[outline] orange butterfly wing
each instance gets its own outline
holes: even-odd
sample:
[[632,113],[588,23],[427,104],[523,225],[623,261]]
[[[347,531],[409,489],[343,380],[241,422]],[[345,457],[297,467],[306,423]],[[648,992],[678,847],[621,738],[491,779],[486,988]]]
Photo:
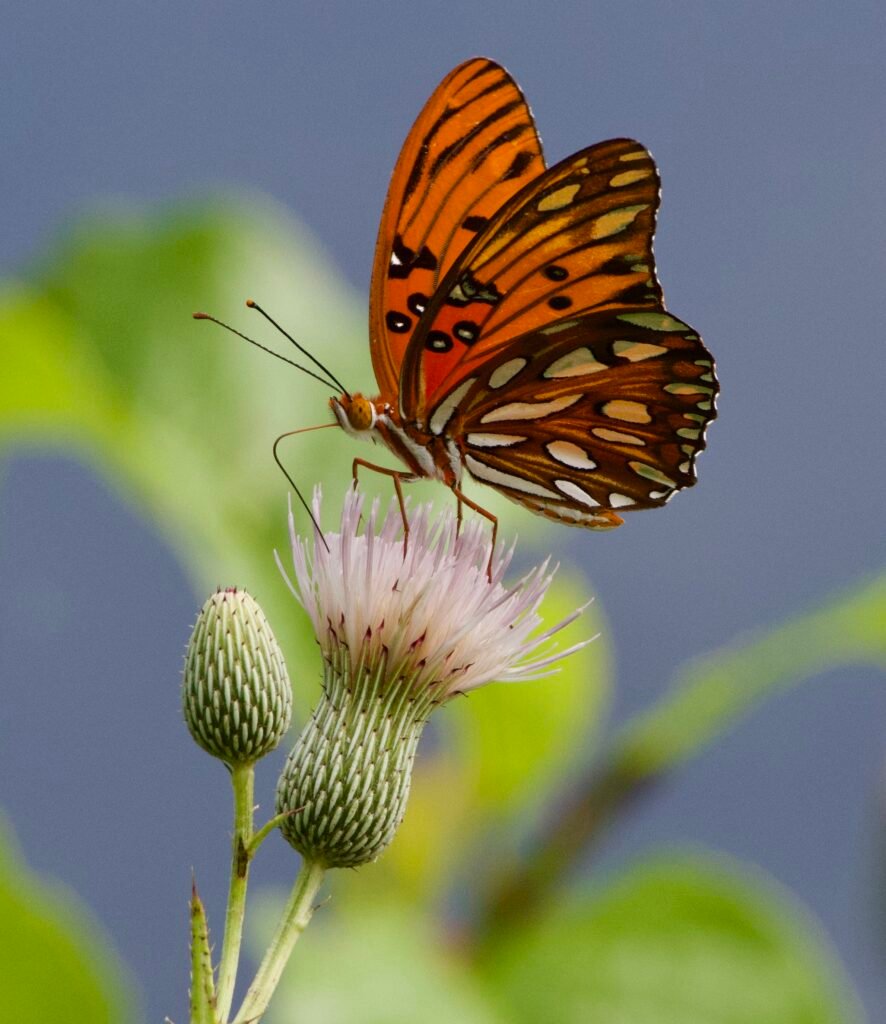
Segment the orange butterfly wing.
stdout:
[[628,312],[592,312],[520,335],[500,355],[489,358],[430,408],[430,430],[454,437],[470,474],[532,510],[568,524],[607,528],[621,524],[616,510],[662,506],[678,489],[695,484],[694,459],[705,446],[704,429],[715,414],[716,383],[712,359],[691,327],[663,312],[635,310]]
[[388,191],[375,252],[370,299],[370,345],[374,371],[383,400],[395,405],[400,388],[401,367],[412,333],[440,283],[465,248],[526,182],[538,176],[544,168],[541,147],[529,108],[516,83],[497,63],[478,57],[458,66],[441,82],[421,112],[403,146]]
[[517,336],[559,319],[572,318],[586,311],[609,309],[662,309],[662,293],[655,276],[652,245],[660,181],[651,155],[639,144],[630,140],[611,140],[578,152],[532,181],[503,208],[452,267],[414,333],[404,359],[400,408],[405,420],[423,422],[426,405],[440,389],[447,388],[472,372],[471,367],[491,357]]

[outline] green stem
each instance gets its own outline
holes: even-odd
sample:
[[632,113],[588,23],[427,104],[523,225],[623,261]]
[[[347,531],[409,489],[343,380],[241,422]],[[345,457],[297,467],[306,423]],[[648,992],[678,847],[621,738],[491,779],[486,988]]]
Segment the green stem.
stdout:
[[234,765],[230,771],[234,798],[234,826],[232,840],[232,860],[223,945],[218,977],[217,1012],[218,1020],[224,1024],[228,1019],[233,996],[242,938],[253,828],[254,786],[254,765]]
[[314,901],[326,869],[322,862],[304,859],[276,932],[233,1024],[243,1024],[260,1020],[268,1005],[296,942],[310,921],[314,908]]
[[291,811],[286,811],[278,814],[269,820],[267,823],[254,833],[248,849],[249,855],[251,859],[255,854],[262,842],[288,818],[293,814],[298,813],[298,809]]

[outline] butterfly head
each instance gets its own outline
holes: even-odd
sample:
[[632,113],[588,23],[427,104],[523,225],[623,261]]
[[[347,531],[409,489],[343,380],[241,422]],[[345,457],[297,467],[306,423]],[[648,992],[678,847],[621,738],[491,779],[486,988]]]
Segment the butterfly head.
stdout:
[[349,394],[345,393],[339,398],[330,398],[330,405],[340,425],[349,435],[357,437],[366,437],[372,432],[378,421],[379,413],[374,402],[359,393]]

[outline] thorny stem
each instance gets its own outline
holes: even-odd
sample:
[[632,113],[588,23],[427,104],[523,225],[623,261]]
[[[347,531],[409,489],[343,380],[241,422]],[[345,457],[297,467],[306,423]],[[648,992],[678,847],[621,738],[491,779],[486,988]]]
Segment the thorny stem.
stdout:
[[241,945],[245,910],[249,865],[253,850],[254,765],[236,765],[230,770],[234,799],[234,826],[232,840],[232,859],[222,956],[219,966],[217,1001],[217,1016],[220,1022],[227,1022],[232,1002]]
[[295,944],[309,922],[314,911],[314,901],[326,869],[321,862],[304,859],[276,932],[236,1017],[233,1024],[244,1024],[260,1020],[268,1005]]

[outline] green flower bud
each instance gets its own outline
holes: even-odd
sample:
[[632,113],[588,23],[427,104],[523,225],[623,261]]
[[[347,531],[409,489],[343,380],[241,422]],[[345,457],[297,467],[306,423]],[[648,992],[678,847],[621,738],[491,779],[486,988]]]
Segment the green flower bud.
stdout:
[[274,749],[287,731],[291,716],[291,688],[280,648],[258,603],[245,591],[232,588],[212,594],[200,611],[186,652],[182,692],[184,718],[194,740],[207,752],[231,765],[253,763]]
[[277,786],[277,813],[290,812],[280,827],[285,838],[304,857],[328,867],[355,867],[376,859],[393,838],[405,812],[415,754],[421,732],[436,701],[426,690],[413,691],[411,679],[401,679],[398,686],[386,685],[386,664],[353,672],[345,649],[325,663],[323,696],[289,756]]

